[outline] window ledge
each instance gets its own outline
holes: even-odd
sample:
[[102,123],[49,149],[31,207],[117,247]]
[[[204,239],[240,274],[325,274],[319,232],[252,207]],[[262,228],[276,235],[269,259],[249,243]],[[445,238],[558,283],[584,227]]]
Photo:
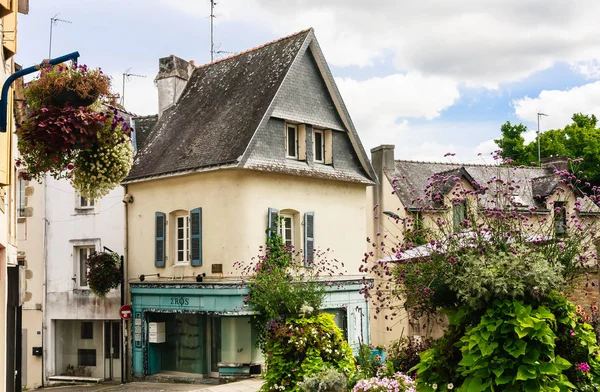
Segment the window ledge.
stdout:
[[92,215],[96,214],[96,212],[94,208],[75,208],[75,215]]

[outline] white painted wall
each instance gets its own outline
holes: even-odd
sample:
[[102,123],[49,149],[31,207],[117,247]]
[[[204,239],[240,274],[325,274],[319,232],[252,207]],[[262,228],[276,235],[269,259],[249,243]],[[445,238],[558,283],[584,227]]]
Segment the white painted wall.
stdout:
[[[99,298],[86,289],[78,289],[76,259],[73,251],[75,246],[88,243],[95,245],[97,251],[101,251],[104,245],[122,256],[123,252],[124,225],[123,188],[119,187],[97,202],[94,209],[84,213],[76,209],[77,195],[67,180],[56,180],[48,176],[46,180],[45,192],[46,256],[46,293],[44,322],[45,328],[44,341],[45,345],[46,375],[56,375],[65,369],[57,369],[56,356],[57,350],[63,350],[55,342],[56,333],[52,320],[119,320],[120,296],[119,288],[113,290],[104,298]],[[44,222],[43,216],[34,216],[37,222]],[[99,368],[103,361],[98,361]],[[40,183],[36,187],[44,187]]]

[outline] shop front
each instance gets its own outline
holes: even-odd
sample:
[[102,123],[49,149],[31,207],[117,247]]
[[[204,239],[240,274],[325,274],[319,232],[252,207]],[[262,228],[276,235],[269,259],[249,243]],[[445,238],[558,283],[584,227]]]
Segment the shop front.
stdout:
[[[262,354],[256,345],[256,335],[250,323],[252,313],[244,308],[243,299],[247,293],[247,289],[238,283],[171,283],[146,282],[130,284],[131,290],[133,313],[131,332],[134,378],[152,375],[168,375],[184,377],[217,377],[228,370],[259,373],[263,359]],[[336,322],[343,329],[350,344],[357,349],[359,342],[368,342],[368,308],[365,299],[358,293],[362,286],[359,280],[338,282],[329,289],[324,301],[324,310],[334,314]]]

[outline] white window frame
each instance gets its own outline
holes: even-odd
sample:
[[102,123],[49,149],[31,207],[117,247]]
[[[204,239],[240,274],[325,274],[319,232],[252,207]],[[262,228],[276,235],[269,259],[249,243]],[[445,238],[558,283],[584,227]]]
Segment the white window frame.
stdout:
[[325,159],[325,146],[324,144],[325,134],[323,130],[314,130],[313,133],[313,146],[316,146],[316,134],[320,134],[321,136],[320,150],[321,152],[321,160],[316,159],[316,152],[317,152],[316,148],[313,148],[313,158],[314,162],[323,163],[324,163]]
[[18,217],[20,218],[25,217],[26,198],[26,194],[25,189],[27,185],[27,181],[20,178],[19,177],[18,184],[18,189],[19,193],[18,200]]
[[79,210],[93,211],[94,210],[96,206],[96,202],[95,200],[91,200],[91,201],[84,197],[78,194],[76,194],[76,209]]
[[[178,214],[174,216],[175,220],[174,251],[174,265],[190,265],[190,223],[189,214]],[[184,235],[180,238],[180,218],[183,220],[183,229],[181,233]],[[181,250],[183,253],[183,260],[179,260],[179,254]],[[182,247],[180,249],[180,239],[183,240]]]
[[[286,143],[285,148],[286,154],[286,158],[289,158],[298,159],[299,154],[298,147],[298,126],[294,124],[292,124],[286,123],[285,132],[285,141]],[[290,128],[294,129],[294,154],[296,155],[289,155],[289,130]]]
[[[280,214],[281,221],[279,227],[280,225],[280,234],[282,239],[285,246],[289,246],[293,248],[295,244],[294,238],[295,234],[294,225],[294,215],[288,214],[282,213],[284,214]],[[285,222],[288,218],[290,222],[290,238],[287,238],[286,233],[286,229]],[[289,240],[290,244],[287,243]]]
[[[87,259],[92,253],[96,251],[96,247],[92,243],[87,245],[74,246],[73,251],[75,259],[75,264],[77,269],[76,278],[76,284],[79,289],[89,289],[87,281],[87,273],[89,269],[86,264],[84,264]],[[86,252],[85,253],[85,260],[82,260],[82,251]],[[84,275],[85,277],[85,283],[83,283]],[[85,267],[85,273],[84,270],[84,265]]]

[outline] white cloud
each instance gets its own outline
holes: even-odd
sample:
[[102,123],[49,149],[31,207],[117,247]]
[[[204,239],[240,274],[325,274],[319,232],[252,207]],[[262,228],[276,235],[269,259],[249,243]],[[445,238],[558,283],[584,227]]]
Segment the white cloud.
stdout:
[[562,128],[572,122],[571,118],[574,113],[595,114],[600,116],[600,81],[573,88],[569,90],[544,90],[535,98],[526,97],[513,101],[515,113],[521,120],[537,124],[537,113],[541,112],[549,115],[541,118],[540,125],[541,130],[554,129]]
[[[537,71],[548,68],[559,61],[577,64],[600,59],[600,2],[593,0],[570,2],[562,0],[463,0],[459,2],[443,0],[381,0],[376,3],[362,0],[339,0],[317,1],[295,0],[229,0],[218,4],[216,12],[222,16],[216,21],[229,21],[249,23],[263,29],[267,28],[279,36],[310,27],[315,27],[318,38],[330,63],[339,66],[355,65],[366,66],[379,62],[388,54],[393,55],[395,67],[402,72],[417,71],[425,75],[438,75],[474,86],[496,87],[500,83],[520,80]],[[165,5],[205,18],[208,13],[207,4],[194,0],[163,1]]]

